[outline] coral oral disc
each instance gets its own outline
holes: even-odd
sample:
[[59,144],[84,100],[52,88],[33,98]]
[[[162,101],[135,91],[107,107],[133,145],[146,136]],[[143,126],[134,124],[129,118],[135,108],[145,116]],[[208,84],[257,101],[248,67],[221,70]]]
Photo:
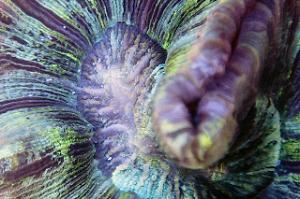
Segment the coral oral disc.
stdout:
[[93,48],[86,57],[82,67],[82,72],[79,86],[78,99],[78,107],[89,122],[93,124],[96,132],[93,139],[96,143],[96,155],[99,162],[99,167],[106,167],[102,169],[109,174],[121,163],[129,159],[134,153],[138,153],[141,148],[139,144],[139,135],[146,131],[152,131],[149,116],[151,98],[153,91],[158,83],[157,76],[161,76],[163,71],[160,66],[165,62],[166,56],[166,52],[156,42],[133,26],[129,26],[124,23],[119,23],[114,26],[107,29],[103,35],[101,40],[95,44]]

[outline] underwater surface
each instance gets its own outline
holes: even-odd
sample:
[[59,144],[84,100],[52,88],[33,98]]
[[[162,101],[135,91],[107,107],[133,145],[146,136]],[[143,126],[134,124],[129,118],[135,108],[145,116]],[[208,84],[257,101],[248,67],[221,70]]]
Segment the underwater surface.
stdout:
[[57,199],[240,199],[300,199],[300,0],[64,0],[0,0],[0,198]]

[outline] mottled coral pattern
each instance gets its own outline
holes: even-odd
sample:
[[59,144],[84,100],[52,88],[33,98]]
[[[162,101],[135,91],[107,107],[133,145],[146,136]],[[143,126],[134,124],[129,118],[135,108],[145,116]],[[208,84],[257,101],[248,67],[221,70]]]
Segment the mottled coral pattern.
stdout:
[[68,0],[0,0],[0,198],[33,198],[164,199],[205,199],[242,198],[293,199],[300,198],[300,103],[299,94],[300,48],[299,1],[295,0]]

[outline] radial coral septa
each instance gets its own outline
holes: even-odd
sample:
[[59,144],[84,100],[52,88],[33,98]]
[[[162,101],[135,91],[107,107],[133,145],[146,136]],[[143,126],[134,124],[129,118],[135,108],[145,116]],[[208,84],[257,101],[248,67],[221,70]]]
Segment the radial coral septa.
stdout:
[[[226,159],[204,171],[184,169],[173,162],[157,146],[150,119],[152,98],[156,90],[157,84],[164,73],[164,51],[156,42],[154,51],[144,53],[148,42],[153,44],[153,38],[160,42],[162,46],[168,50],[167,73],[173,72],[174,77],[164,82],[167,89],[159,95],[166,101],[157,103],[161,110],[156,112],[154,118],[162,118],[161,125],[171,138],[178,136],[172,131],[183,130],[190,133],[181,134],[185,139],[178,138],[177,147],[172,149],[181,159],[185,156],[196,158],[192,155],[193,149],[202,148],[198,156],[204,159],[208,157],[211,162],[205,161],[206,167],[219,158],[219,153],[228,150],[212,151],[216,147],[215,143],[228,144],[219,142],[223,137],[227,142],[234,133],[236,118],[241,119],[253,103],[257,80],[259,76],[266,45],[265,34],[265,22],[269,17],[264,6],[260,6],[261,10],[247,19],[241,17],[246,9],[250,13],[255,1],[251,0],[243,1],[230,0],[221,2],[219,6],[208,19],[207,15],[216,4],[214,0],[197,1],[191,0],[181,1],[148,1],[140,0],[80,1],[44,0],[27,2],[19,0],[0,2],[0,71],[1,79],[0,108],[1,116],[13,115],[6,123],[1,129],[5,129],[8,125],[12,131],[22,128],[13,122],[19,122],[25,126],[30,123],[19,119],[14,111],[21,112],[25,109],[26,114],[32,111],[42,110],[52,116],[39,118],[36,125],[47,125],[56,127],[39,137],[37,131],[22,130],[15,133],[21,136],[23,132],[32,133],[36,142],[51,139],[50,144],[57,153],[62,153],[66,160],[72,162],[71,167],[53,167],[58,177],[48,181],[48,175],[52,170],[43,170],[44,166],[43,162],[50,162],[47,166],[55,166],[59,159],[50,155],[34,164],[40,166],[33,178],[25,177],[18,196],[68,198],[86,197],[97,198],[165,198],[169,197],[182,198],[248,198],[267,186],[271,180],[277,158],[279,134],[278,117],[277,113],[271,110],[267,111],[272,120],[256,115],[258,119],[252,135],[248,131],[245,139],[239,139],[238,144]],[[95,127],[95,136],[91,139],[97,147],[95,157],[99,162],[91,161],[94,153],[88,135],[82,139],[73,139],[83,132],[76,127],[89,126],[72,108],[76,108],[74,85],[81,70],[78,66],[87,46],[96,41],[108,44],[101,47],[103,51],[100,57],[118,55],[110,59],[120,61],[120,51],[128,51],[118,47],[124,43],[114,43],[131,35],[137,38],[131,52],[138,57],[142,56],[134,72],[130,71],[128,77],[129,81],[147,77],[131,90],[117,79],[121,76],[118,70],[109,70],[104,84],[96,78],[82,83],[78,90],[80,99],[85,102],[78,106],[80,110]],[[274,18],[267,34],[270,40],[280,21],[280,1],[272,0],[262,0],[261,3],[269,7]],[[297,142],[288,141],[284,147],[283,156],[297,158]],[[236,47],[242,20],[250,22],[243,27],[250,27],[251,31],[241,40],[243,44]],[[124,105],[133,92],[139,96],[135,102],[136,106],[133,112]],[[122,35],[123,30],[114,27],[117,21],[125,22],[136,27],[122,24],[135,33]],[[92,61],[85,64],[90,66],[88,74],[87,79],[94,74],[93,68],[97,68],[97,64]],[[102,88],[111,84],[117,88],[114,96]],[[101,114],[109,113],[100,119],[97,105],[105,106],[112,101],[116,104],[102,108]],[[185,155],[178,147],[184,145],[187,139],[191,142]],[[285,162],[281,163],[291,172],[297,170],[297,166]],[[148,60],[159,69],[146,71]],[[221,55],[216,59],[207,59],[205,55],[215,53]],[[24,162],[23,154],[19,154],[12,162]],[[252,18],[263,18],[263,23],[253,23]],[[291,184],[298,181],[290,180],[288,192],[295,188]],[[117,66],[112,61],[108,61],[107,68]],[[297,175],[291,174],[288,179],[298,179]],[[294,131],[297,124],[289,121]],[[107,29],[117,34],[111,34],[109,39]],[[17,193],[13,191],[5,194],[10,196]],[[7,139],[15,139],[0,132]],[[263,33],[252,33],[255,28]],[[3,189],[0,178],[0,196]],[[35,187],[27,185],[36,185],[34,180],[40,180]],[[260,105],[256,110],[265,111]],[[128,140],[128,134],[136,135]],[[282,184],[285,176],[278,179]],[[172,145],[174,140],[170,139],[168,144]],[[205,19],[211,26],[205,26]],[[208,171],[212,171],[212,176],[207,175]],[[248,43],[250,37],[256,38]],[[241,114],[234,110],[243,110]],[[10,174],[10,179],[17,177]],[[209,134],[214,131],[217,136]],[[195,63],[195,67],[187,67]],[[178,111],[183,114],[174,115]],[[230,66],[227,64],[230,56]],[[2,155],[9,151],[5,149]],[[214,102],[220,106],[213,106]],[[89,111],[82,111],[88,107]],[[56,183],[49,184],[56,179]],[[191,167],[190,163],[184,166]],[[209,79],[202,78],[213,76]],[[148,87],[154,82],[153,87]],[[94,53],[91,57],[97,57]]]
[[32,0],[28,2],[21,0],[13,0],[12,2],[16,4],[20,9],[28,15],[40,21],[48,27],[55,30],[55,31],[60,32],[73,40],[77,46],[78,44],[82,49],[87,49],[88,43],[88,42],[85,37],[81,35],[79,31],[77,30],[71,25],[62,20],[59,16],[55,15],[52,11],[42,6],[37,2],[34,0]]
[[[275,178],[271,185],[266,189],[262,195],[262,197],[269,199],[275,198],[275,196],[282,197],[295,198],[300,197],[299,191],[300,175],[299,169],[300,157],[299,155],[300,145],[299,105],[298,95],[299,91],[299,86],[300,48],[300,37],[299,14],[295,14],[295,11],[290,7],[297,7],[299,11],[299,5],[294,4],[294,2],[285,2],[289,5],[285,13],[286,20],[296,19],[289,25],[295,32],[291,31],[286,37],[289,37],[289,42],[293,45],[287,44],[283,44],[281,47],[284,52],[288,52],[284,63],[283,63],[285,71],[293,70],[293,73],[288,75],[283,75],[281,81],[290,82],[283,86],[284,92],[278,94],[285,105],[281,120],[281,152],[278,164],[276,168]],[[276,90],[280,90],[277,87]]]
[[78,108],[83,114],[94,126],[96,132],[93,139],[96,146],[96,158],[99,162],[99,167],[105,175],[110,176],[117,166],[133,158],[135,153],[141,153],[145,152],[140,142],[146,142],[148,134],[152,132],[151,126],[143,120],[149,121],[149,111],[152,94],[158,80],[154,77],[160,73],[160,64],[163,63],[166,57],[165,51],[153,40],[133,26],[130,26],[124,23],[118,23],[114,26],[107,29],[102,38],[94,47],[87,56],[82,67],[82,73],[79,85],[78,94]]
[[[76,168],[80,167],[88,172],[91,168],[88,166],[92,160],[93,154],[93,146],[89,139],[91,133],[86,124],[79,115],[66,107],[63,112],[59,107],[40,107],[33,110],[29,108],[20,108],[16,110],[1,114],[1,147],[0,160],[1,164],[0,169],[0,197],[30,197],[35,194],[37,194],[42,197],[61,197],[70,195],[72,186],[78,186],[71,183],[82,180],[89,178],[83,173],[76,173]],[[48,184],[52,184],[40,192],[40,188]],[[68,122],[64,123],[61,121],[65,118],[69,118]],[[64,113],[63,117],[58,111]],[[6,122],[13,119],[14,122]],[[65,189],[63,192],[62,187]]]

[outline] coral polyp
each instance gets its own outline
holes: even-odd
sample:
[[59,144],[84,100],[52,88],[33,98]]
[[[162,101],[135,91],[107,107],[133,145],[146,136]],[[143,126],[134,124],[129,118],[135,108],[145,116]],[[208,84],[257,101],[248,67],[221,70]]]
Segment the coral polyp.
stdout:
[[106,199],[121,198],[159,199],[288,198],[300,198],[300,179],[299,88],[300,38],[299,17],[300,3],[295,0],[83,0],[0,0],[0,198],[93,198]]

